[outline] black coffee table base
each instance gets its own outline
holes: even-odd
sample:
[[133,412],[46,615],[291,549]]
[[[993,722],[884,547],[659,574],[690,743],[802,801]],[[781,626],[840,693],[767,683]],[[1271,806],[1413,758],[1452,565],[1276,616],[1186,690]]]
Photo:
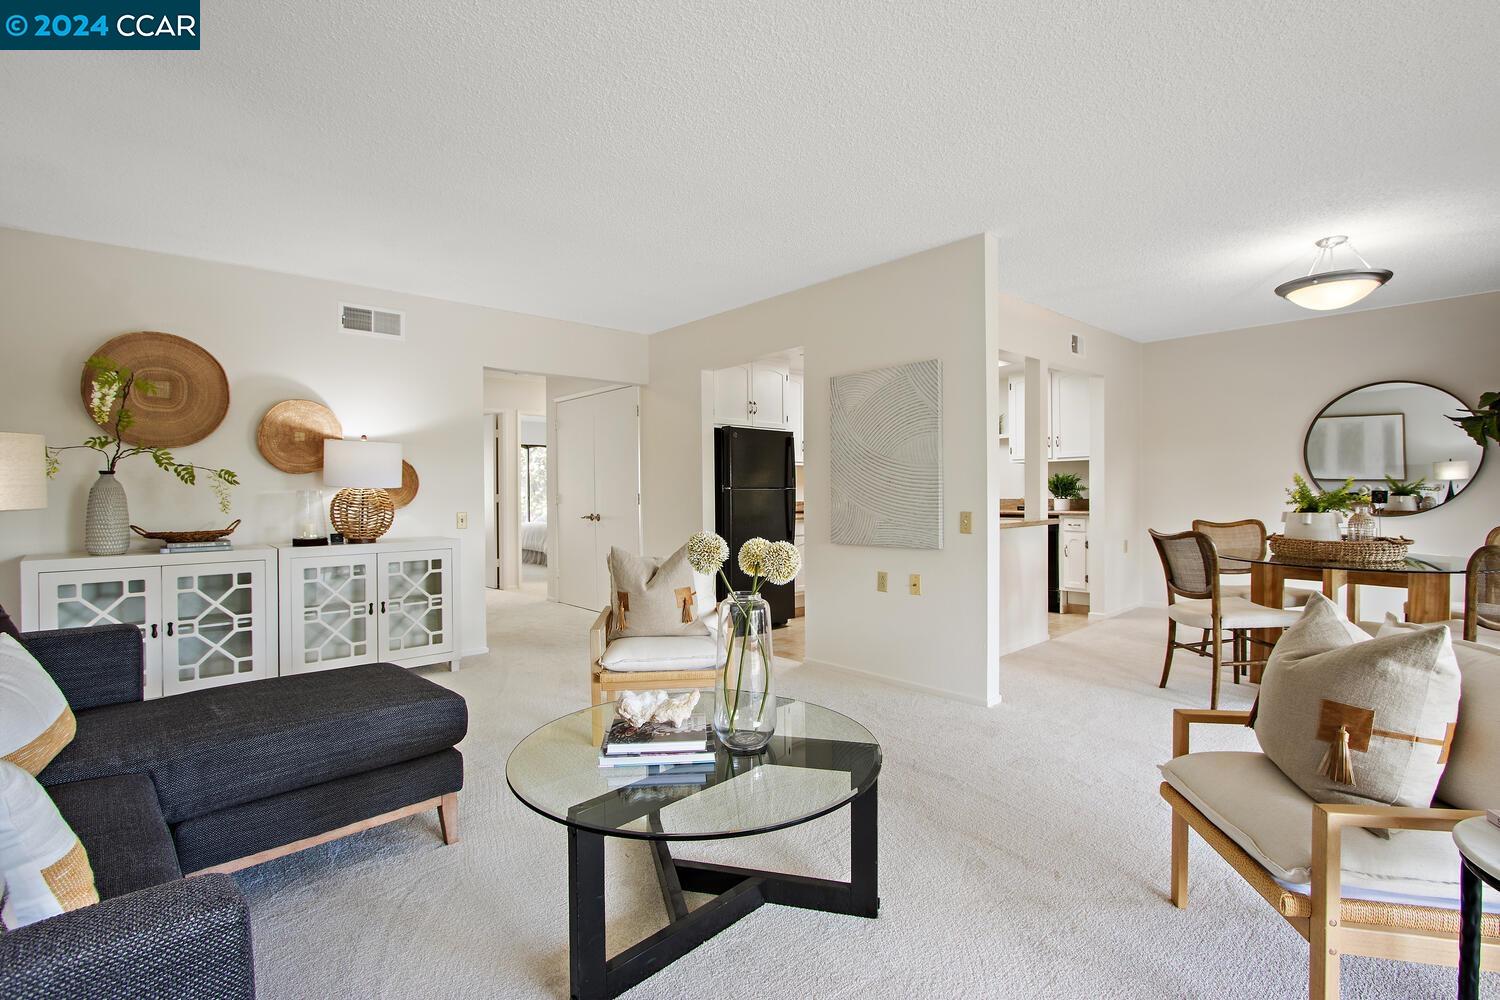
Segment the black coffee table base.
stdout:
[[[666,927],[611,959],[606,957],[604,835],[569,826],[570,995],[576,1000],[609,1000],[624,993],[766,903],[872,918],[878,916],[878,846],[876,785],[872,785],[849,802],[851,831],[851,881],[845,882],[673,859],[664,840],[650,842],[670,923]],[[718,896],[695,910],[688,911],[682,895],[687,891]]]

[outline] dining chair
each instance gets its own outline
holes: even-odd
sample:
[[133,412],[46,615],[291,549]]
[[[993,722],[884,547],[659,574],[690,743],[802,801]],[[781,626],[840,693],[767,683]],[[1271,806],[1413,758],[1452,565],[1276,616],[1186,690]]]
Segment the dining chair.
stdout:
[[[1212,541],[1220,559],[1220,574],[1226,576],[1247,575],[1252,571],[1247,563],[1233,562],[1226,565],[1224,560],[1250,559],[1263,559],[1267,551],[1268,534],[1264,523],[1258,519],[1251,518],[1223,523],[1195,518],[1191,523],[1192,530],[1203,533]],[[1304,607],[1313,591],[1288,587],[1284,594],[1284,607]],[[1221,595],[1250,599],[1252,595],[1249,584],[1221,584]]]
[[[1500,631],[1500,545],[1492,542],[1475,551],[1467,563],[1463,620],[1463,638],[1468,641],[1479,641],[1478,629]],[[1500,528],[1490,533],[1492,540],[1500,535]]]
[[[1149,531],[1163,565],[1167,591],[1168,641],[1160,687],[1166,688],[1176,650],[1185,649],[1212,660],[1210,709],[1217,709],[1222,665],[1231,666],[1235,683],[1239,683],[1241,670],[1264,661],[1247,656],[1252,645],[1269,646],[1251,636],[1251,629],[1289,628],[1300,616],[1301,608],[1277,609],[1256,604],[1244,597],[1224,595],[1221,589],[1219,555],[1208,534],[1194,530],[1172,534]],[[1204,638],[1197,642],[1178,642],[1177,625],[1204,630]],[[1223,632],[1230,632],[1235,652],[1228,661],[1223,660]]]

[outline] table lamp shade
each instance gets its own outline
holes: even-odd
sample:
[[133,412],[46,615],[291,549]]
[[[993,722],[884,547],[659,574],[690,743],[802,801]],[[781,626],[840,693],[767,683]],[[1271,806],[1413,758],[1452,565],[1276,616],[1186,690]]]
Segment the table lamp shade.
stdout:
[[1434,463],[1434,479],[1438,481],[1448,481],[1465,480],[1471,477],[1471,467],[1469,462],[1464,460],[1448,460]]
[[384,489],[400,487],[402,480],[402,449],[399,443],[373,442],[362,438],[358,440],[325,439],[323,477],[325,484],[333,487],[361,489]]
[[42,435],[21,433],[0,432],[0,510],[22,510],[43,508],[47,505],[45,440]]

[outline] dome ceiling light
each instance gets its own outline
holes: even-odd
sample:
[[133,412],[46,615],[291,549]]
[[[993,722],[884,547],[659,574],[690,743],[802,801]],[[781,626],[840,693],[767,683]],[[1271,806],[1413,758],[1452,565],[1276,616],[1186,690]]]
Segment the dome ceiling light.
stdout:
[[[1349,306],[1363,299],[1394,276],[1392,271],[1372,268],[1349,241],[1348,237],[1340,235],[1321,238],[1315,244],[1319,251],[1307,275],[1279,284],[1275,290],[1276,294],[1301,307],[1321,311],[1335,310]],[[1326,262],[1331,264],[1334,249],[1343,246],[1361,262],[1362,268],[1318,270]]]

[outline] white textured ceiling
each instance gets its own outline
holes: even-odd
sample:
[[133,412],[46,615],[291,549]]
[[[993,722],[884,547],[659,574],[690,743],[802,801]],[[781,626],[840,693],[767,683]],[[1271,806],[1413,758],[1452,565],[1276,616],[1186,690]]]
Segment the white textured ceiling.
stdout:
[[1315,237],[1348,232],[1372,263],[1397,275],[1365,304],[1374,307],[1500,288],[1500,5],[1491,0],[1294,2],[871,2],[666,3],[659,0],[278,3],[205,4],[201,53],[4,53],[0,58],[0,224],[401,290],[649,332],[988,229],[1000,235],[1004,289],[1079,319],[1144,341],[1312,315],[1272,296],[1273,285],[1306,269]]

